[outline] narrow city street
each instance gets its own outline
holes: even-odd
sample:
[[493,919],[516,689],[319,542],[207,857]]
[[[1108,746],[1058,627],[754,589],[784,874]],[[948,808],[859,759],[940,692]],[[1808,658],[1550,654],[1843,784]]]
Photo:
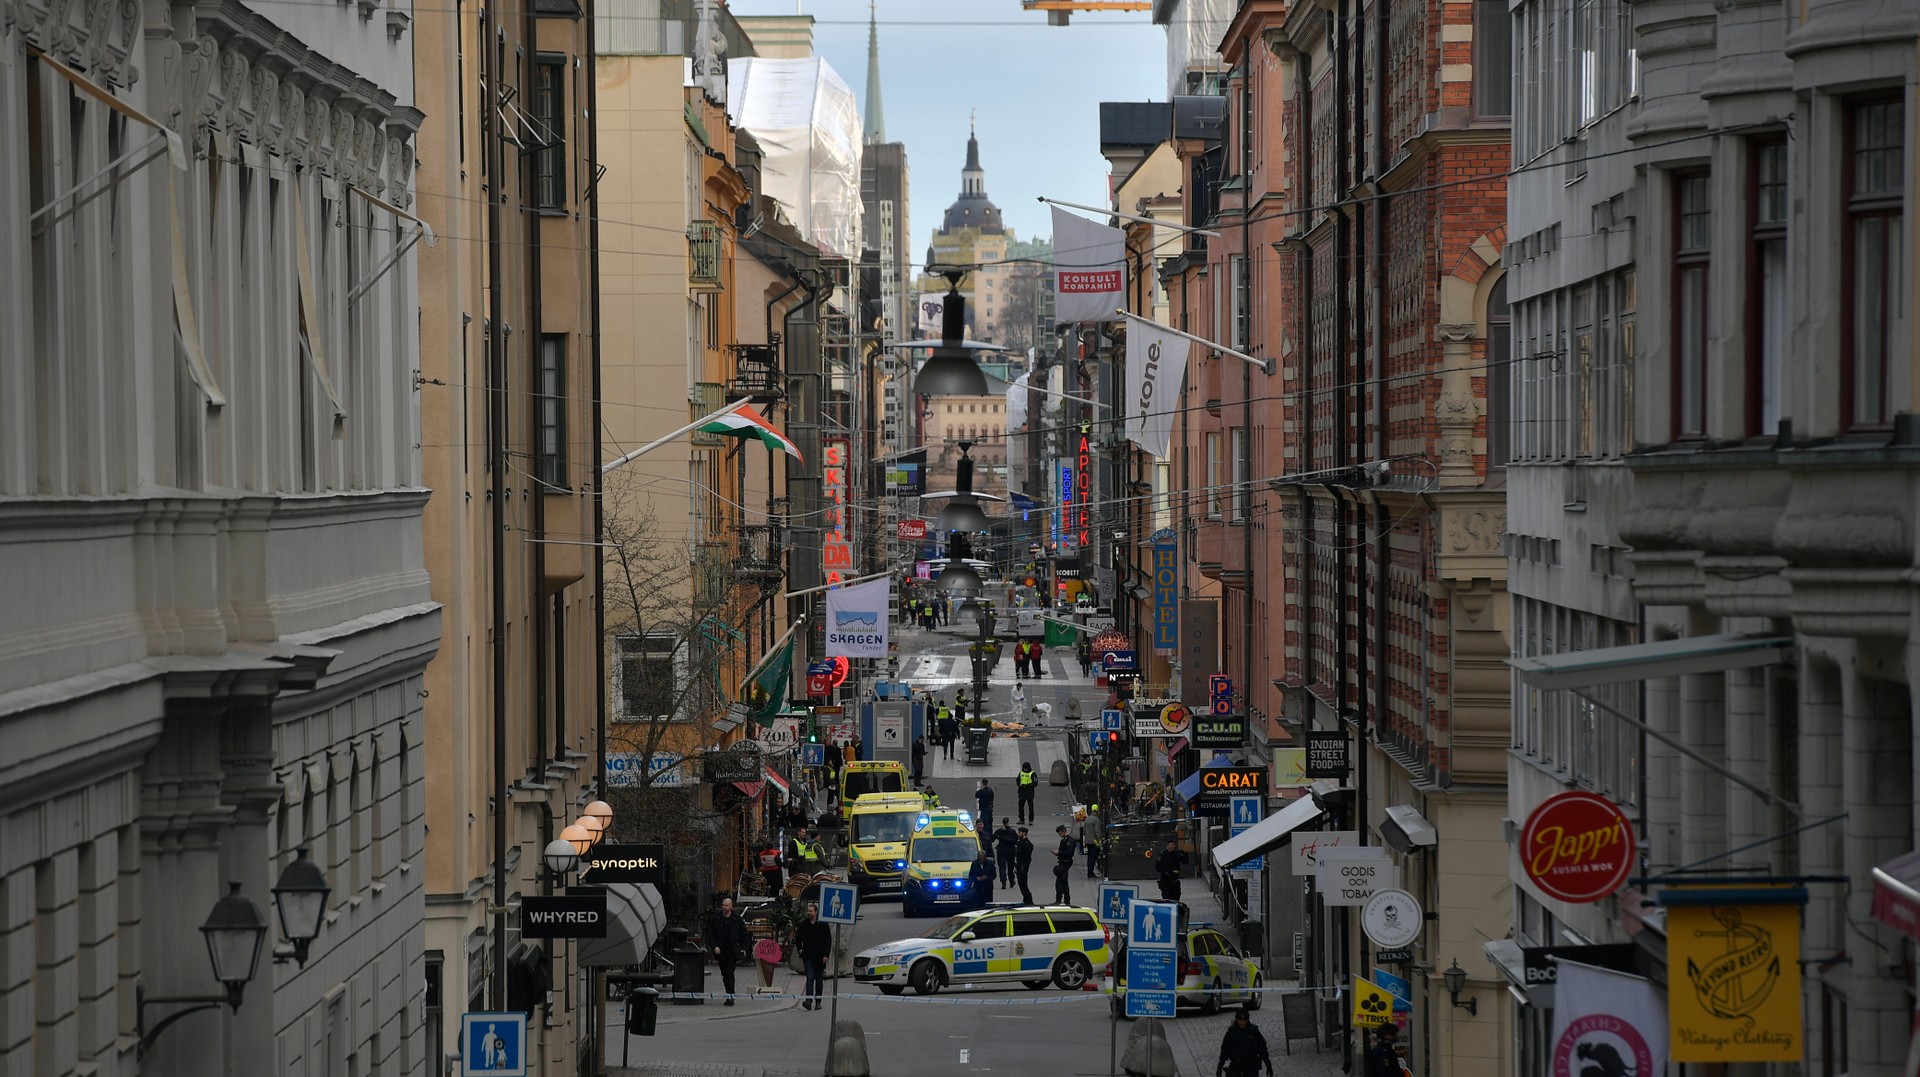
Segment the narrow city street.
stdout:
[[[1126,1039],[1131,1023],[1111,1020],[1105,993],[954,986],[933,996],[887,997],[848,978],[838,983],[837,1016],[862,1023],[874,1077],[960,1077],[981,1073],[1104,1075]],[[743,998],[730,1009],[713,1000],[697,1005],[661,1005],[656,1036],[621,1039],[618,1011],[609,1018],[608,1062],[619,1077],[780,1077],[823,1073],[834,1008],[815,1013],[799,1008],[802,977],[783,968],[776,976],[776,999]],[[995,819],[1015,812],[1014,774],[1027,761],[1043,776],[1036,798],[1038,817],[1030,831],[1037,850],[1029,882],[1038,902],[1051,899],[1054,826],[1073,825],[1070,789],[1044,780],[1053,761],[1067,759],[1066,732],[1059,727],[1069,699],[1079,699],[1083,712],[1097,715],[1106,691],[1081,674],[1070,650],[1058,649],[1045,660],[1045,677],[1024,682],[1029,705],[1052,704],[1055,724],[1025,737],[995,737],[985,768],[930,752],[926,776],[947,806],[974,807],[973,791],[984,776],[996,790]],[[903,676],[918,690],[948,695],[971,678],[960,624],[935,630],[899,629]],[[1182,1075],[1212,1074],[1219,1041],[1231,1018],[1187,1013],[1167,1029]],[[1299,1039],[1287,1056],[1277,1004],[1256,1013],[1282,1077],[1316,1077],[1338,1073],[1338,1053]],[[864,901],[848,953],[920,933],[941,921],[904,918],[895,897]],[[1012,659],[1004,656],[989,682],[988,713],[997,717],[1010,709],[1014,683]],[[1189,881],[1184,895],[1198,923],[1220,919],[1218,905],[1200,882]],[[1072,877],[1074,903],[1092,905],[1097,884],[1077,865]],[[742,968],[738,985],[758,984],[757,972]],[[998,890],[995,901],[1019,900],[1018,891]],[[709,968],[708,990],[719,991],[719,976]]]

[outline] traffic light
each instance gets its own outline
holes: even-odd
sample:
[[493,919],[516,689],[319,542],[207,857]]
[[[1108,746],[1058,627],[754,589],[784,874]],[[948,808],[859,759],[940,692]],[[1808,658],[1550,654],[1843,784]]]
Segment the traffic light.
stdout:
[[1120,733],[1113,731],[1107,731],[1107,743],[1108,747],[1116,747],[1119,741]]
[[809,743],[818,743],[819,739],[817,725],[816,721],[810,717],[807,734],[807,739]]

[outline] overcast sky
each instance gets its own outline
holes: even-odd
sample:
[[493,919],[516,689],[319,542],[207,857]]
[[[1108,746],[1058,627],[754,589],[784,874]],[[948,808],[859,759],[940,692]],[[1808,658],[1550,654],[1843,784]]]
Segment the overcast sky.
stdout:
[[[886,138],[906,144],[911,187],[912,259],[918,264],[946,208],[959,194],[970,110],[975,110],[987,191],[1020,240],[1050,235],[1049,209],[1034,200],[1038,194],[1088,204],[1106,204],[1107,166],[1098,145],[1098,102],[1165,100],[1165,34],[1145,13],[1074,13],[1068,27],[1049,27],[1044,13],[1023,11],[1018,0],[877,0]],[[869,4],[864,0],[798,0],[799,10],[814,17],[814,47],[856,93],[864,114]],[[792,14],[796,0],[730,0],[735,15]]]

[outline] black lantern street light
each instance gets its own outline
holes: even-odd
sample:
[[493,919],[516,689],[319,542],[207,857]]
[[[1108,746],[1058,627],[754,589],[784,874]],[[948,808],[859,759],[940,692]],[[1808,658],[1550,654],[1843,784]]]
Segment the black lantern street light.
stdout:
[[944,296],[941,343],[932,352],[914,377],[913,392],[927,396],[955,395],[968,396],[985,396],[988,392],[986,376],[972,357],[965,338],[965,300],[957,285],[968,270],[959,266],[934,265],[928,267],[929,272],[945,276],[949,282],[949,292]]
[[307,847],[297,848],[295,860],[284,869],[279,879],[271,889],[283,936],[293,945],[291,955],[275,953],[275,963],[283,963],[290,958],[304,968],[311,942],[318,936],[325,912],[330,887],[322,871],[309,857]]
[[973,485],[974,463],[968,454],[972,446],[972,441],[959,441],[961,456],[956,466],[955,492],[948,504],[939,512],[935,526],[943,532],[976,532],[989,530],[990,522],[974,496]]
[[1470,997],[1463,1002],[1460,998],[1460,993],[1464,988],[1468,973],[1458,964],[1457,957],[1451,963],[1449,968],[1443,971],[1442,977],[1454,1008],[1465,1008],[1471,1016],[1477,1016],[1477,999]]
[[[255,975],[268,924],[255,903],[241,892],[242,883],[230,880],[228,893],[217,901],[201,928],[215,978],[226,988],[223,995],[146,997],[143,987],[136,987],[138,1053],[143,1056],[161,1032],[177,1021],[196,1012],[226,1006],[236,1013],[240,1007],[245,987]],[[148,1005],[183,1005],[187,1007],[166,1016],[149,1029],[145,1021],[145,1010]]]

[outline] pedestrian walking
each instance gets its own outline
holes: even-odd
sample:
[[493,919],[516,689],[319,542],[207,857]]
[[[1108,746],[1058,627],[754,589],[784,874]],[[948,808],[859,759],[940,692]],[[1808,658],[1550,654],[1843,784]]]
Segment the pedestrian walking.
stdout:
[[1027,646],[1025,640],[1017,640],[1014,646],[1013,653],[1016,669],[1016,680],[1025,679],[1027,669],[1026,660]]
[[821,997],[823,989],[825,964],[831,957],[833,944],[832,929],[819,919],[819,907],[817,903],[808,903],[806,910],[806,919],[796,930],[795,943],[802,960],[805,974],[803,1009],[816,1010],[822,1008]]
[[720,969],[725,995],[724,1006],[733,1006],[735,991],[735,975],[741,956],[747,952],[750,942],[743,920],[734,914],[734,904],[732,898],[723,898],[719,910],[709,921],[706,933],[706,942]]
[[1189,860],[1185,851],[1178,848],[1176,841],[1170,839],[1165,848],[1154,860],[1162,900],[1176,902],[1181,901],[1181,875]]
[[953,748],[958,737],[959,723],[943,700],[940,707],[938,724],[942,741],[944,758],[951,760],[954,756]]
[[981,778],[978,789],[974,793],[978,806],[977,819],[981,820],[983,825],[991,819],[995,798],[995,794],[987,779]]
[[1082,633],[1076,647],[1076,657],[1081,667],[1083,676],[1092,676],[1092,650],[1089,638]]
[[1391,1024],[1385,1024],[1376,1029],[1374,1045],[1366,1051],[1363,1077],[1404,1077],[1404,1068],[1396,1049],[1397,1027]]
[[1003,817],[1001,825],[992,834],[998,867],[1000,886],[1004,888],[1013,886],[1014,881],[1014,868],[1016,847],[1020,836],[1012,827],[1010,818]]
[[1034,852],[1034,846],[1029,837],[1028,827],[1017,827],[1017,838],[1015,848],[1015,877],[1022,896],[1022,903],[1032,905],[1034,900],[1029,887],[1029,873]]
[[1099,804],[1092,804],[1082,828],[1083,845],[1086,856],[1086,878],[1093,879],[1097,877],[1096,872],[1103,854],[1102,844],[1104,837],[1104,824],[1099,814]]
[[1016,778],[1017,804],[1017,815],[1020,823],[1032,823],[1036,818],[1034,800],[1037,789],[1037,774],[1030,763],[1023,763],[1022,768]]
[[[1225,1077],[1255,1077],[1262,1064],[1269,1077],[1273,1074],[1273,1065],[1264,1036],[1252,1023],[1250,1011],[1244,1007],[1237,1011],[1222,1041],[1216,1073]],[[1367,1077],[1372,1077],[1371,1061]]]
[[1055,887],[1054,901],[1058,904],[1071,904],[1070,884],[1071,872],[1075,862],[1078,843],[1069,833],[1068,828],[1063,824],[1056,827],[1058,842],[1056,849],[1056,863],[1054,867]]
[[1045,674],[1043,664],[1045,656],[1044,641],[1036,641],[1030,645],[1029,658],[1030,665],[1034,678],[1044,678]]
[[780,893],[783,883],[783,855],[778,842],[770,839],[768,843],[757,855],[757,863],[770,896]]
[[992,892],[995,884],[996,870],[993,859],[987,849],[981,848],[969,871],[970,882],[976,893],[980,895],[980,901],[983,906],[992,900]]
[[916,737],[910,750],[911,760],[911,772],[910,779],[917,784],[923,780],[924,762],[927,748],[923,737]]

